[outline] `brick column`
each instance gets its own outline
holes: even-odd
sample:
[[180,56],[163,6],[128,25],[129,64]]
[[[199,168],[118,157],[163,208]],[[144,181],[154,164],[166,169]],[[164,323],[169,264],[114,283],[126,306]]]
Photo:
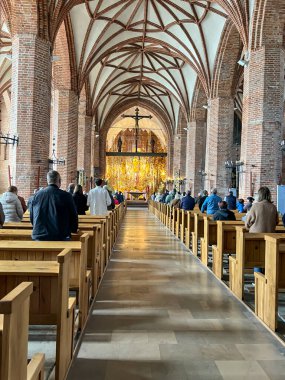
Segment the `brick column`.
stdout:
[[204,180],[199,173],[200,170],[204,170],[205,166],[205,151],[206,143],[207,125],[205,119],[199,120],[191,121],[187,132],[187,144],[186,175],[188,184],[190,189],[191,187],[193,195],[197,195],[198,192],[204,188]]
[[11,150],[11,161],[13,181],[19,188],[20,194],[26,197],[33,193],[34,188],[37,186],[37,176],[40,171],[39,186],[46,186],[46,176],[48,167],[50,122],[51,77],[51,68],[50,43],[40,38],[33,34],[15,34],[12,40],[12,83],[11,106],[11,129],[12,133],[17,133],[19,137],[19,147]]
[[173,159],[173,175],[175,176],[178,171],[180,170],[180,176],[185,178],[186,174],[186,157],[187,135],[187,131],[183,130],[183,132],[179,133],[174,136]]
[[59,165],[56,170],[60,171],[62,182],[62,189],[66,188],[70,182],[75,182],[77,171],[77,154],[78,132],[78,98],[74,91],[68,90],[55,90],[54,95],[54,134],[56,138],[56,154],[57,158],[65,158],[65,165]]
[[245,68],[244,77],[244,92],[243,121],[241,159],[244,163],[243,170],[240,181],[241,196],[245,197],[251,194],[256,194],[260,186],[268,186],[272,192],[276,201],[276,186],[280,179],[282,158],[280,147],[280,141],[282,140],[283,120],[284,73],[284,62],[285,64],[284,52],[281,48],[272,44],[272,46],[265,46],[255,51],[251,52],[249,66]]
[[79,114],[78,121],[78,145],[77,168],[80,169],[84,169],[87,176],[90,177],[91,173],[91,131],[92,117],[85,114]]
[[205,182],[206,188],[209,190],[216,186],[221,197],[227,193],[229,184],[227,169],[225,169],[225,161],[231,159],[235,161],[236,157],[232,157],[233,133],[234,109],[234,100],[230,97],[220,97],[211,100],[207,121],[207,137],[206,148],[205,171],[207,174]]

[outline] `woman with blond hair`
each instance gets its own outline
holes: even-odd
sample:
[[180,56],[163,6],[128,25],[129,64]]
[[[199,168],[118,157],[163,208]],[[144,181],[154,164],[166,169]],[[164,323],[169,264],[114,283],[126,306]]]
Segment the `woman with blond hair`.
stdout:
[[252,206],[246,217],[245,225],[249,230],[249,232],[256,233],[273,233],[279,221],[279,218],[276,206],[273,203],[271,199],[271,194],[269,188],[264,186],[259,189],[258,194],[258,200]]

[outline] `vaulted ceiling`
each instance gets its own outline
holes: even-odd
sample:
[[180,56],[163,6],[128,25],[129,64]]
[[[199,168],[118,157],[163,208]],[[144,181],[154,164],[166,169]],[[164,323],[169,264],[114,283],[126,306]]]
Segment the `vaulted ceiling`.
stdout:
[[[200,79],[206,95],[210,97],[210,91],[216,56],[226,19],[229,17],[239,30],[243,43],[247,43],[249,19],[249,12],[252,8],[253,0],[90,0],[49,0],[48,19],[48,32],[45,32],[53,44],[62,21],[67,21],[68,40],[71,47],[70,52],[75,52],[75,57],[71,64],[76,66],[77,83],[79,91],[87,84],[92,112],[99,128],[103,126],[106,119],[113,109],[128,100],[138,99],[150,101],[166,115],[174,133],[177,128],[180,110],[184,113],[185,118],[189,120],[190,110],[196,79]],[[0,90],[9,83],[11,76],[11,63],[7,57],[11,50],[11,42],[8,25],[10,26],[9,13],[11,13],[10,0],[0,0],[5,21],[0,22]]]
[[91,91],[92,108],[97,117],[97,123],[101,126],[112,108],[129,98],[150,99],[158,107],[166,113],[173,130],[177,127],[178,117],[180,108],[184,113],[185,117],[189,118],[192,96],[197,76],[199,76],[205,88],[210,88],[210,84],[216,55],[221,35],[227,15],[218,4],[203,0],[199,1],[181,0],[127,0],[123,1],[93,0],[73,7],[70,13],[74,39],[80,88],[88,79]]

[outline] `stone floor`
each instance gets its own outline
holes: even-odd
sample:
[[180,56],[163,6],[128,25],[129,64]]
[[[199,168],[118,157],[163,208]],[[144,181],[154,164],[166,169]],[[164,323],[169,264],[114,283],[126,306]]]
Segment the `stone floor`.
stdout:
[[225,287],[152,215],[146,209],[128,211],[110,262],[102,283],[77,356],[69,373],[68,380],[135,380],[158,379],[164,380],[205,379],[260,379],[285,379],[285,349],[241,303],[237,301]]

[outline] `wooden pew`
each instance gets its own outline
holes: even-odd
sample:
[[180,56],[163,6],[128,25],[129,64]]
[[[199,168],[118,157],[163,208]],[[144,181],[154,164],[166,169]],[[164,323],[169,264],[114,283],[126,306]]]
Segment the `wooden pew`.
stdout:
[[275,331],[278,327],[278,291],[280,288],[285,289],[285,234],[269,234],[265,236],[265,274],[259,273],[254,273],[255,277],[255,313],[271,330]]
[[[238,298],[243,299],[244,291],[244,279],[245,269],[252,269],[256,267],[264,268],[265,264],[265,238],[266,234],[262,233],[249,233],[245,227],[236,227],[236,257],[229,257],[230,281],[230,288],[232,291]],[[276,233],[280,233],[285,232],[285,228],[282,226],[277,226]]]
[[176,208],[176,219],[175,230],[174,232],[177,238],[179,239],[180,235],[180,227],[182,211],[184,211],[178,208],[177,210]]
[[223,273],[223,254],[232,254],[236,252],[236,226],[244,226],[244,221],[217,221],[217,245],[213,245],[212,247],[213,261],[213,265],[212,269],[215,275],[220,279],[222,279]]
[[30,231],[16,231],[12,234],[5,234],[5,230],[0,230],[0,261],[5,260],[38,261],[50,261],[57,260],[59,254],[62,250],[67,249],[72,250],[72,253],[69,264],[69,282],[70,288],[76,290],[78,294],[79,320],[79,329],[82,329],[85,325],[89,309],[90,291],[89,293],[91,277],[90,273],[87,269],[87,254],[88,234],[84,234],[80,237],[80,241],[49,241],[45,242],[35,241],[31,241]]
[[208,260],[209,246],[213,245],[217,243],[217,222],[212,220],[212,216],[205,216],[203,217],[204,221],[204,235],[201,239],[201,259],[202,263],[206,266],[208,266]]
[[185,243],[186,236],[187,220],[187,215],[186,211],[182,210],[181,209],[181,214],[180,231],[180,239],[182,243]]
[[33,282],[22,282],[0,300],[0,380],[44,380],[44,368],[45,354],[35,354],[30,361],[27,365],[28,345],[29,308],[30,306],[30,296],[33,291]]
[[[203,264],[207,266],[208,262],[209,246],[212,246],[217,244],[217,238],[218,240],[217,233],[218,235],[217,228],[217,222],[212,220],[212,215],[206,215],[208,216],[204,216],[204,235],[201,239],[201,260]],[[247,215],[243,213],[235,213],[236,218],[236,222],[237,221],[241,222],[243,216]],[[243,224],[244,226],[244,222],[242,222]]]
[[192,237],[192,252],[196,257],[198,254],[198,239],[204,235],[204,218],[203,220],[204,215],[200,212],[194,212],[194,231],[191,233]]
[[[98,241],[99,247],[96,243],[100,252],[99,254],[100,258],[100,278],[102,278],[106,266],[107,260],[107,235],[106,222],[107,221],[103,220],[98,221],[98,222],[90,224],[84,223],[80,223],[79,226],[79,231],[86,232],[93,231],[95,226],[100,226],[100,238],[99,243]],[[32,224],[30,223],[5,223],[3,228],[2,231],[13,229],[16,230],[23,230],[32,229]],[[1,229],[0,232],[1,234]],[[90,259],[89,262],[90,264]]]
[[16,286],[25,280],[33,282],[34,292],[31,294],[29,320],[30,325],[57,325],[55,380],[62,380],[66,378],[67,372],[70,365],[73,353],[74,318],[75,298],[69,297],[69,264],[71,256],[71,250],[66,249],[57,256],[58,262],[50,261],[0,261],[0,297],[8,293]]
[[187,211],[186,213],[187,223],[186,221],[185,234],[185,243],[186,247],[190,249],[191,245],[191,237],[192,233],[194,230],[194,211]]

